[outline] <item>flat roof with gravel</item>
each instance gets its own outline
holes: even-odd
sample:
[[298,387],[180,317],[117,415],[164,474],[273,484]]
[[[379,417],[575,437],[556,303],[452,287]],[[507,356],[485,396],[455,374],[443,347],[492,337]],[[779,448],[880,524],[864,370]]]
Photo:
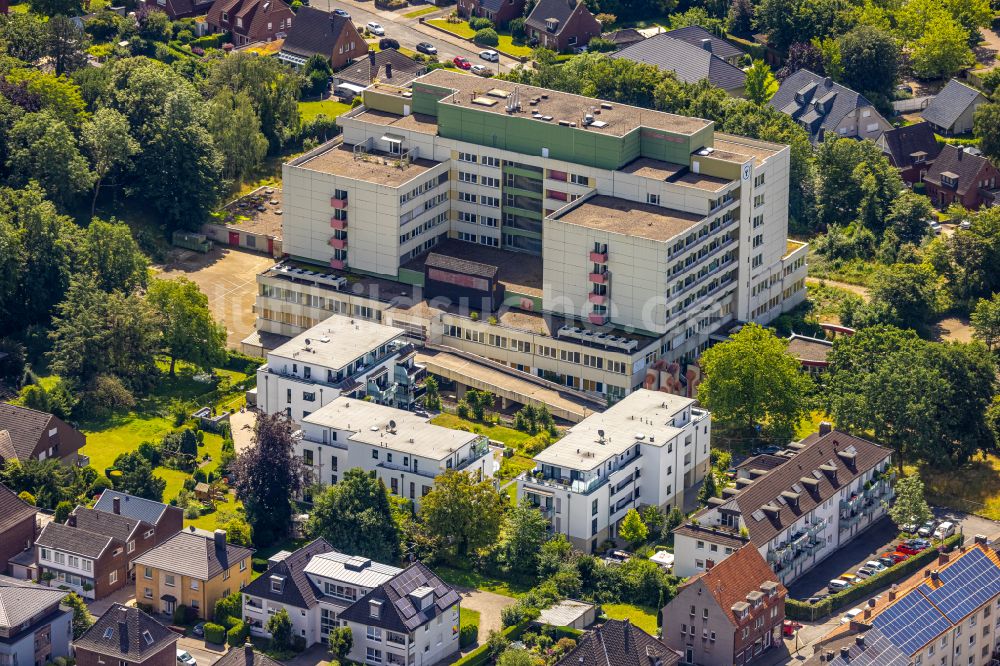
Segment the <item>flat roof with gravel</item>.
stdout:
[[665,242],[681,234],[702,220],[704,216],[680,211],[655,205],[636,202],[605,195],[599,195],[590,198],[552,218],[565,223],[593,229]]

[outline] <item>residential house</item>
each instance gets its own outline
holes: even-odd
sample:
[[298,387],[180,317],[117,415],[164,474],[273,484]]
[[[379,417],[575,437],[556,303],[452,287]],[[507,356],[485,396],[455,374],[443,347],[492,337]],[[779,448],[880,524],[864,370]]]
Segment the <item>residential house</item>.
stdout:
[[26,581],[0,576],[0,663],[10,666],[41,666],[52,663],[55,659],[71,657],[72,623],[73,613],[71,609],[61,605],[65,592]]
[[101,599],[125,586],[128,580],[128,557],[125,543],[116,537],[76,527],[75,517],[71,515],[66,524],[51,522],[45,525],[35,542],[36,556],[40,576],[52,586],[67,587],[87,599]]
[[942,145],[936,140],[933,128],[927,121],[910,125],[893,128],[882,133],[877,142],[893,166],[899,171],[902,178],[908,186],[921,182],[941,151]]
[[56,457],[67,464],[76,464],[78,456],[78,450],[85,445],[86,439],[84,435],[61,419],[51,414],[7,403],[0,403],[0,462],[7,461],[44,460]]
[[183,511],[178,507],[155,501],[135,496],[119,491],[109,489],[102,492],[93,507],[94,510],[126,517],[149,524],[153,527],[156,546],[163,543],[183,528]]
[[806,69],[800,69],[785,79],[769,103],[775,109],[790,116],[806,130],[812,142],[817,143],[829,134],[840,137],[876,140],[885,131],[891,129],[891,125],[863,95]]
[[[33,546],[36,533],[36,508],[20,499],[16,493],[5,485],[0,484],[0,574],[18,574],[14,569],[19,567],[23,573],[26,564],[30,565],[34,560]],[[21,558],[27,553],[28,562],[21,564]],[[10,560],[18,558],[18,562],[12,565]],[[23,578],[28,576],[17,576]]]
[[953,203],[958,203],[968,209],[976,210],[985,205],[996,205],[1000,199],[1000,172],[990,160],[967,149],[959,146],[944,145],[933,164],[924,177],[927,195],[938,208],[944,209]]
[[742,65],[747,55],[745,51],[727,40],[719,37],[699,25],[691,25],[661,33],[673,39],[680,40],[709,52],[734,66]]
[[289,29],[277,58],[294,66],[302,66],[312,56],[318,54],[328,58],[334,70],[338,70],[358,58],[365,57],[370,49],[350,18],[340,16],[307,6],[302,6],[298,12],[294,26]]
[[746,75],[741,69],[714,53],[715,45],[713,39],[707,38],[697,44],[672,36],[677,30],[659,34],[627,47],[615,53],[613,57],[656,66],[661,70],[674,72],[680,81],[692,83],[707,79],[713,86],[721,88],[734,97],[741,97],[744,91]]
[[499,26],[506,25],[510,21],[523,15],[525,4],[525,0],[458,0],[457,7],[459,15],[465,18],[478,17],[487,18]]
[[252,572],[250,561],[253,549],[228,543],[225,530],[215,530],[214,534],[207,534],[193,528],[180,532],[135,560],[136,598],[139,603],[152,605],[166,615],[172,615],[179,604],[193,610],[201,619],[212,620],[217,600],[240,590],[250,581]]
[[152,548],[156,545],[155,530],[149,523],[122,515],[105,513],[97,510],[79,506],[71,513],[69,522],[73,523],[77,529],[81,529],[92,533],[110,537],[121,543],[125,544],[127,567],[127,574],[130,580],[134,574],[133,563],[135,559]]
[[981,104],[988,102],[988,98],[978,90],[953,78],[948,83],[931,101],[921,114],[922,118],[939,134],[950,136],[968,133],[972,131],[974,114],[976,108]]
[[392,494],[410,499],[418,509],[423,496],[430,492],[437,477],[449,470],[461,470],[481,479],[493,477],[498,468],[489,447],[488,438],[482,434],[452,429],[430,423],[428,417],[367,401],[342,396],[301,420],[302,436],[295,442],[295,450],[315,484],[335,484],[346,470],[360,468],[382,480]]
[[596,413],[570,428],[563,438],[535,456],[536,469],[518,476],[518,497],[527,499],[549,519],[555,532],[565,534],[576,547],[593,553],[605,540],[618,538],[619,525],[630,509],[652,505],[669,512],[672,507],[684,508],[686,495],[701,482],[708,470],[710,454],[710,413],[694,407],[695,400],[657,391],[638,389],[601,413]]
[[680,662],[680,654],[669,649],[661,642],[633,624],[627,618],[623,620],[609,620],[594,630],[583,635],[579,640],[576,647],[560,659],[555,666],[672,666]]
[[534,8],[525,20],[525,28],[531,43],[558,52],[566,51],[585,46],[592,38],[601,35],[601,25],[581,0],[538,0]]
[[0,15],[7,15],[9,12],[9,0],[0,0]]
[[606,32],[601,35],[601,39],[614,43],[620,49],[642,41],[646,38],[640,31],[634,28],[627,28]]
[[241,646],[234,646],[212,666],[283,666],[283,664],[262,653],[255,650],[252,644],[248,642]]
[[241,46],[255,42],[268,42],[286,36],[292,25],[295,14],[289,5],[282,0],[217,0],[208,11],[206,19],[211,32],[215,33],[222,32],[231,33],[234,46]]
[[141,610],[116,603],[96,620],[95,624],[74,642],[77,666],[178,666],[176,656],[178,635]]
[[941,553],[924,568],[867,603],[858,616],[837,626],[813,645],[814,655],[804,663],[861,666],[909,666],[914,665],[987,666],[997,661],[1000,648],[1000,556],[982,537],[977,537],[975,545],[961,547],[949,553]]
[[350,628],[355,639],[348,659],[369,664],[384,664],[404,666],[412,663],[435,664],[457,655],[459,650],[460,606],[461,598],[458,592],[442,580],[420,561],[412,564],[390,579],[377,586],[339,614],[340,623]]
[[719,565],[737,549],[736,540],[749,541],[779,576],[783,585],[793,581],[857,536],[886,513],[886,505],[893,497],[890,450],[863,439],[832,429],[828,423],[822,423],[820,430],[781,452],[786,462],[769,469],[739,468],[734,486],[723,488],[721,497],[714,498],[687,523],[676,530],[674,575],[688,577]]
[[202,15],[203,15],[212,7],[214,0],[138,0],[138,6],[143,7],[149,10],[157,10],[166,13],[171,20],[175,20]]
[[368,57],[359,59],[339,70],[334,76],[334,85],[338,87],[347,84],[354,86],[354,92],[358,93],[376,81],[381,81],[404,87],[417,77],[426,72],[426,66],[401,53],[395,49],[386,49],[377,52],[369,50]]
[[683,663],[704,666],[741,666],[757,659],[772,647],[782,645],[782,627],[785,615],[784,605],[787,591],[755,547],[747,544],[714,567],[691,577],[679,587],[676,595],[662,610],[664,632],[662,640],[669,647],[683,654]]

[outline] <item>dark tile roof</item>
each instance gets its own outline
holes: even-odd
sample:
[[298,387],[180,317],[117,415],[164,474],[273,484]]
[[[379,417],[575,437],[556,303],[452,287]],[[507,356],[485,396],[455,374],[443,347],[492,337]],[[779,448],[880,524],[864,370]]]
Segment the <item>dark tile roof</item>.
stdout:
[[53,522],[45,525],[36,541],[36,545],[72,553],[94,559],[98,558],[115,541],[110,537],[93,533],[84,530]]
[[830,351],[832,347],[832,342],[795,334],[790,337],[786,351],[800,361],[826,362]]
[[131,662],[142,662],[165,648],[173,645],[179,639],[178,635],[141,610],[116,603],[98,618],[93,626],[74,642],[76,648],[92,651],[104,655]]
[[982,156],[973,155],[964,151],[962,147],[950,145],[944,145],[923,180],[940,187],[952,187],[943,185],[941,179],[942,174],[948,173],[957,176],[957,186],[953,188],[960,196],[964,196],[970,189],[978,188],[978,174],[985,168],[989,166],[989,160]]
[[[21,500],[16,493],[5,485],[0,484],[0,539],[10,529],[28,519],[34,520],[36,513],[36,508]],[[5,567],[5,563],[0,563],[0,570]]]
[[688,524],[684,524],[674,529],[673,533],[688,536],[697,539],[705,539],[709,540],[713,543],[733,548],[734,550],[739,549],[746,544],[748,540],[736,534],[722,530],[716,530],[706,526]]
[[253,553],[253,549],[228,543],[222,547],[217,547],[214,537],[190,531],[181,531],[165,542],[148,551],[135,560],[136,566],[147,566],[204,580],[210,580]]
[[6,430],[9,434],[12,446],[17,458],[22,461],[31,457],[42,435],[46,432],[53,415],[32,409],[5,403],[0,403],[0,431]]
[[248,644],[231,648],[225,655],[215,662],[215,666],[284,666],[281,662],[277,661],[262,653],[255,651],[252,645]]
[[[273,566],[245,587],[243,592],[248,595],[263,598],[297,608],[312,608],[318,601],[317,591],[304,570],[306,566],[315,555],[334,551],[334,549],[326,540],[319,538],[295,551]],[[274,592],[271,587],[271,576],[282,576],[285,580],[281,592]]]
[[315,54],[321,54],[328,58],[332,56],[335,45],[343,30],[352,28],[351,19],[330,13],[308,6],[304,6],[299,9],[294,22],[285,39],[281,50],[307,58]]
[[728,41],[718,37],[701,26],[692,25],[665,32],[666,36],[684,41],[699,48],[703,48],[702,41],[706,39],[711,39],[712,53],[723,59],[729,59],[745,55],[745,51]]
[[[344,81],[363,86],[367,86],[377,78],[385,82],[403,86],[418,76],[426,72],[426,67],[420,63],[394,49],[387,49],[375,53],[373,57],[361,58],[336,73],[336,77]],[[385,64],[391,64],[392,78],[386,78]]]
[[628,28],[607,32],[601,35],[602,39],[613,42],[621,47],[627,46],[644,40],[645,38],[637,29],[631,28]]
[[912,156],[916,153],[925,153],[925,162],[930,163],[940,154],[942,145],[936,140],[933,129],[926,121],[885,131],[882,136],[883,149],[895,167],[901,169],[907,168],[915,164]]
[[[803,447],[783,465],[777,467],[755,480],[727,500],[719,509],[729,508],[739,511],[748,530],[751,541],[758,547],[766,543],[801,517],[828,499],[835,497],[840,489],[862,474],[878,465],[890,455],[891,451],[872,442],[837,430],[822,436],[815,433],[801,441]],[[793,488],[804,477],[816,479],[815,492],[804,487],[798,494],[797,508],[793,508],[786,502],[776,500],[783,491],[796,492]],[[838,454],[852,449],[856,453],[852,467]],[[835,478],[819,470],[819,466],[829,464],[836,468]],[[778,512],[773,515],[763,512],[757,513],[766,505],[776,508]],[[714,507],[707,507],[695,515],[700,518]]]
[[[339,618],[402,633],[408,633],[427,623],[460,601],[460,596],[451,586],[445,583],[421,562],[416,562],[387,582],[375,588],[340,614]],[[416,608],[409,595],[419,588],[428,588],[432,591],[433,603],[423,611]],[[380,604],[381,608],[379,618],[371,617],[370,608],[372,603]]]
[[168,509],[168,505],[151,500],[130,495],[119,491],[104,490],[98,499],[93,508],[99,511],[110,514],[114,514],[114,499],[119,497],[120,515],[146,522],[152,525],[156,525],[162,515]]
[[[813,141],[821,138],[823,131],[834,131],[846,115],[859,108],[873,106],[865,97],[854,91],[806,69],[800,69],[785,79],[769,103],[775,109],[789,115],[805,126]],[[824,112],[817,111],[815,102],[819,102]]]
[[671,37],[669,33],[661,33],[618,51],[614,57],[653,65],[665,71],[673,71],[682,82],[693,83],[706,78],[715,86],[728,90],[742,88],[745,83],[745,75],[742,71],[711,52],[680,39]]
[[450,255],[440,254],[432,251],[427,257],[424,263],[426,267],[436,268],[464,274],[480,276],[492,279],[496,278],[499,270],[497,266],[464,259]]
[[0,576],[0,628],[9,629],[19,629],[21,625],[48,608],[58,605],[65,595],[65,591],[36,584],[30,581],[13,579],[5,576]]
[[[84,507],[77,507],[73,513],[76,523],[76,528],[115,539],[124,543],[132,536],[136,529],[140,525],[140,521],[121,515],[110,514]],[[145,529],[150,529],[150,525],[146,524]]]
[[[559,35],[564,29],[577,6],[578,0],[539,0],[526,20],[526,25],[541,31],[546,31],[546,20],[555,18],[558,22],[556,30],[553,34]],[[585,6],[583,11],[587,11]]]
[[987,101],[986,97],[979,91],[953,78],[946,85],[934,98],[924,110],[921,115],[926,121],[943,128],[951,128],[961,115],[972,105]]
[[672,666],[680,661],[680,655],[669,649],[656,639],[634,625],[627,620],[609,620],[600,627],[584,635],[573,650],[557,662],[557,666]]
[[787,595],[787,591],[771,568],[760,554],[756,546],[751,544],[743,547],[711,568],[689,578],[681,587],[687,587],[699,582],[708,590],[727,619],[735,627],[741,622],[731,607],[738,602],[745,602],[748,594],[760,590],[762,584],[769,582],[778,583],[777,593]]
[[738,469],[750,469],[771,470],[785,463],[788,459],[782,456],[778,456],[769,454],[761,454],[748,458],[735,467]]
[[495,12],[499,12],[502,8],[504,3],[509,0],[479,0],[479,4],[481,8],[487,10]]

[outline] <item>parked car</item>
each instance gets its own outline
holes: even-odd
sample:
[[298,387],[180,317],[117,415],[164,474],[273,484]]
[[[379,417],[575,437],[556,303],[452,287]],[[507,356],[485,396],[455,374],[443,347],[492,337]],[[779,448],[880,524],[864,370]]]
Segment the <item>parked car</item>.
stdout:
[[461,56],[456,56],[453,60],[453,64],[457,67],[464,70],[469,70],[472,66],[470,61],[465,58]]
[[924,538],[915,538],[910,541],[912,544],[921,550],[928,548],[932,545],[928,539]]
[[861,579],[866,579],[876,574],[877,571],[866,566],[862,566],[857,570],[856,575]]
[[472,73],[480,76],[487,77],[492,76],[493,72],[490,68],[484,65],[476,64],[471,67],[470,70]]
[[863,608],[855,607],[848,611],[843,615],[841,619],[841,623],[844,624],[848,623],[852,620],[859,615],[863,613]]
[[623,564],[632,559],[632,554],[626,551],[620,550],[610,550],[605,556],[605,562],[611,564]]
[[205,622],[200,622],[195,625],[192,629],[193,634],[198,637],[204,637],[204,632]]
[[794,636],[795,632],[803,626],[802,624],[791,620],[785,619],[783,623],[782,634],[786,637],[790,637]]
[[806,601],[809,604],[815,604],[821,601],[830,595],[826,593],[821,593],[814,596],[808,598]]
[[846,581],[852,585],[860,581],[857,575],[849,573],[845,573],[840,576],[840,578]]
[[971,229],[971,221],[966,219],[963,219],[959,224],[959,228],[962,230],[967,230]]
[[177,663],[186,666],[197,666],[197,660],[193,657],[186,651],[178,649],[176,652],[176,657]]
[[888,568],[884,564],[876,560],[868,560],[864,566],[874,570],[878,572],[878,571],[882,571]]
[[927,224],[931,231],[936,235],[940,235],[942,231],[941,225],[936,221],[928,220]]
[[915,534],[920,527],[918,523],[911,519],[911,522],[906,524],[901,527],[901,531],[905,533],[911,534]]
[[416,45],[416,50],[419,52],[431,55],[435,55],[438,52],[435,46],[428,42],[421,42]]
[[917,531],[918,536],[923,537],[930,537],[933,533],[936,527],[936,522],[932,520],[924,523]]
[[342,8],[335,8],[332,13],[337,16],[345,18],[350,18],[350,13]]
[[851,586],[851,583],[841,578],[833,579],[828,583],[828,588],[834,591],[838,591],[846,589]]
[[897,548],[898,552],[911,556],[916,554],[929,547],[929,543],[921,539],[913,539],[899,545]]
[[368,31],[378,36],[383,36],[385,33],[384,27],[380,24],[374,21],[372,21],[365,24]]
[[933,536],[935,539],[942,540],[947,538],[955,534],[956,530],[955,524],[950,521],[945,521],[940,524],[934,532]]
[[496,50],[487,49],[479,52],[479,58],[492,62],[499,62],[499,54]]

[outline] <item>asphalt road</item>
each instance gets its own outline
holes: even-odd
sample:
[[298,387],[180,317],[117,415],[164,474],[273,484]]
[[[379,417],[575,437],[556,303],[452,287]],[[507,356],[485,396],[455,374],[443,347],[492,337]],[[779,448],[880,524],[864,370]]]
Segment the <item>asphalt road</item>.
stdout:
[[190,653],[195,659],[198,666],[211,666],[223,656],[226,652],[209,648],[203,639],[198,639],[190,637],[181,637],[177,644],[177,649],[184,650]]
[[[419,23],[419,18],[405,18],[403,14],[420,9],[421,5],[410,6],[403,10],[395,12],[376,9],[373,2],[354,0],[311,0],[310,6],[326,11],[340,8],[349,12],[354,23],[361,29],[369,22],[374,21],[380,23],[385,29],[385,37],[397,40],[402,47],[414,50],[417,43],[426,41],[434,45],[438,50],[438,57],[442,62],[451,60],[458,55],[464,57],[474,64],[483,64],[496,71],[507,72],[520,62],[502,55],[500,63],[489,63],[478,56],[480,49],[471,43]],[[425,18],[446,17],[454,7],[443,7],[437,15],[426,15]]]

